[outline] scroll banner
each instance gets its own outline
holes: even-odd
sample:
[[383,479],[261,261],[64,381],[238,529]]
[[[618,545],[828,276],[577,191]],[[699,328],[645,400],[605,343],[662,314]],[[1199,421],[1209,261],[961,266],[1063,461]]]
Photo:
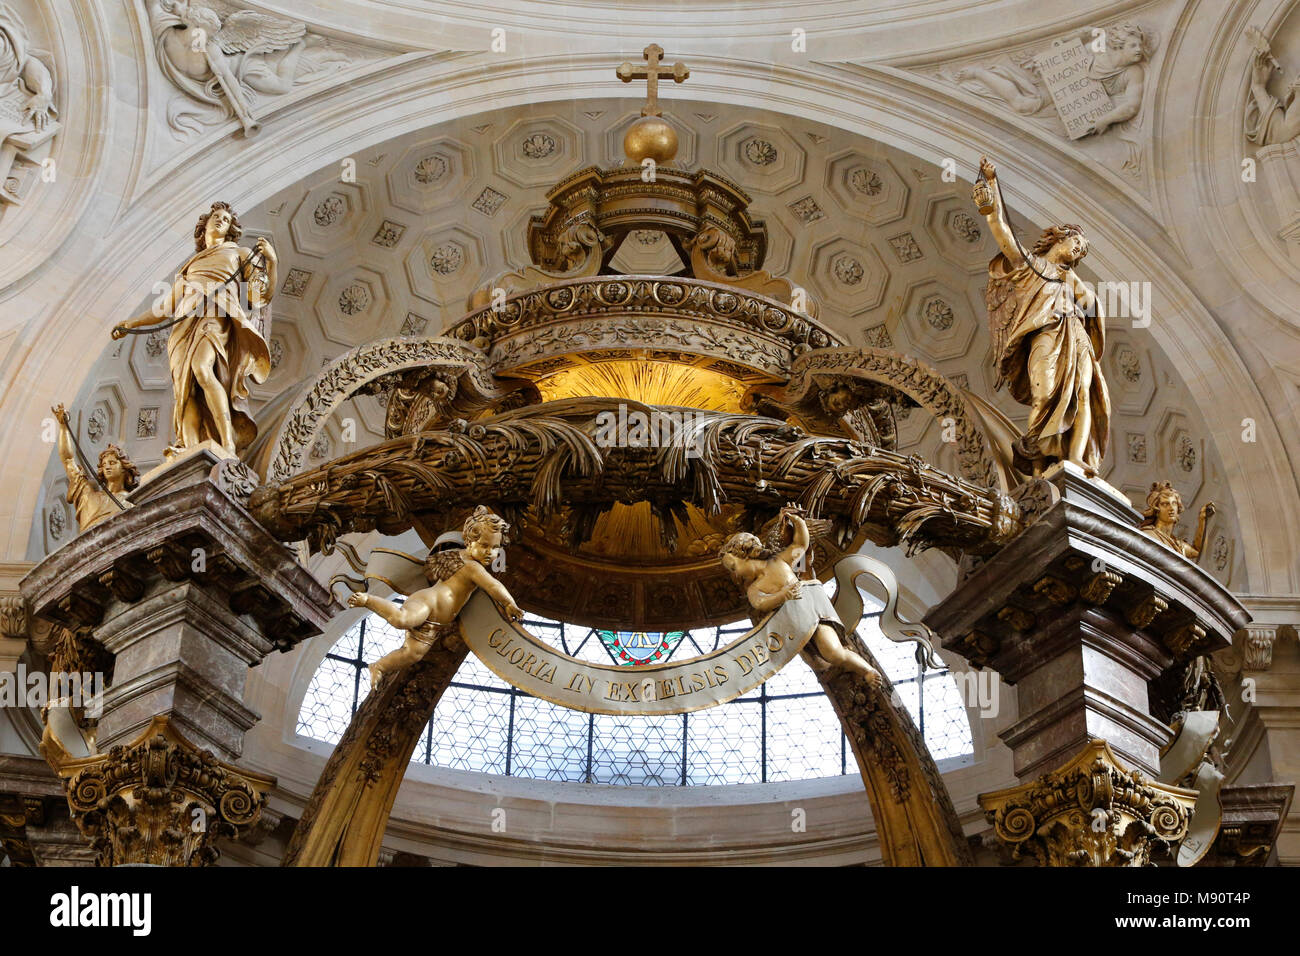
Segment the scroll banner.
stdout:
[[633,668],[592,663],[572,658],[505,618],[492,600],[481,590],[474,595],[459,615],[462,638],[476,656],[500,678],[531,695],[586,713],[637,715],[677,714],[708,708],[740,696],[768,680],[797,655],[812,636],[830,604],[819,582],[804,582],[802,598],[788,601],[762,622],[731,643],[712,653],[682,661]]
[[711,707],[741,696],[775,675],[803,649],[822,621],[841,621],[847,634],[856,631],[864,606],[856,582],[863,573],[880,580],[888,595],[882,630],[893,641],[915,641],[930,649],[920,632],[922,625],[907,625],[891,613],[898,596],[893,572],[878,559],[854,554],[836,563],[837,596],[833,605],[818,581],[803,582],[801,598],[788,601],[737,640],[709,654],[682,661],[631,668],[580,661],[543,642],[503,616],[494,602],[482,590],[474,594],[459,615],[462,638],[474,654],[497,676],[529,694],[572,709],[590,713],[650,715],[679,714]]
[[1193,788],[1199,793],[1189,821],[1187,834],[1179,845],[1177,863],[1179,867],[1194,866],[1211,847],[1221,826],[1222,812],[1220,801],[1220,790],[1224,777],[1205,756],[1211,743],[1218,736],[1220,715],[1218,711],[1193,711],[1186,714],[1179,734],[1161,758],[1160,783],[1175,784],[1196,770]]

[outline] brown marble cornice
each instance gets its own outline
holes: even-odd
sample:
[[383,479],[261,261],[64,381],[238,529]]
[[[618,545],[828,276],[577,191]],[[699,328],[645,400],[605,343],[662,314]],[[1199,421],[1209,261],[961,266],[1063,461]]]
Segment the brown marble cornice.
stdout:
[[35,615],[84,633],[99,626],[113,603],[133,605],[152,593],[181,582],[193,582],[213,591],[237,614],[250,616],[268,644],[261,651],[262,656],[273,647],[286,651],[302,640],[319,633],[337,609],[327,590],[295,559],[292,551],[266,531],[240,504],[203,475],[190,483],[143,490],[151,493],[137,504],[88,530],[35,566],[22,582],[22,591]]
[[924,621],[943,637],[945,647],[966,657],[977,666],[994,666],[1010,683],[1051,653],[1054,635],[1065,641],[1077,636],[1077,624],[1086,622],[1085,639],[1111,640],[1113,652],[1151,660],[1162,667],[1197,653],[1211,653],[1227,646],[1233,634],[1251,619],[1247,609],[1208,573],[1136,529],[1119,508],[1102,509],[1074,494],[1071,481],[1065,495],[1022,534],[970,574],[954,596],[929,612]]

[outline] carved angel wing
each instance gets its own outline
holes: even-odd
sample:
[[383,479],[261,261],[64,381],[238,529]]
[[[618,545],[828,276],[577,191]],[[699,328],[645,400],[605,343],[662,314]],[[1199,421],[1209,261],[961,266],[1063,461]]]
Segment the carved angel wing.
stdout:
[[448,579],[464,566],[464,554],[459,548],[432,554],[428,558],[426,564],[426,574],[431,584],[440,582]]
[[1002,268],[995,268],[991,263],[989,279],[985,293],[985,299],[988,315],[990,332],[993,343],[994,362],[998,372],[995,390],[999,389],[1003,382],[1001,371],[1002,360],[1016,316],[1017,308],[1014,283],[1008,273],[1005,257],[999,256],[994,261]]
[[305,23],[285,20],[248,10],[239,10],[226,18],[220,31],[215,38],[225,53],[232,54],[254,52],[270,52],[286,49],[302,39],[307,32]]

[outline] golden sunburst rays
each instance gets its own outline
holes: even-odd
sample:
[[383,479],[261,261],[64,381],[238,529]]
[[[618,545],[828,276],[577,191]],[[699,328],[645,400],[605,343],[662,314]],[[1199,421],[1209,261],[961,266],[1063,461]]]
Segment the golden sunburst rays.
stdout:
[[734,378],[713,370],[667,362],[617,360],[567,369],[536,382],[544,401],[578,397],[604,397],[625,399],[651,405],[674,406],[736,413],[741,411],[740,401],[746,387]]

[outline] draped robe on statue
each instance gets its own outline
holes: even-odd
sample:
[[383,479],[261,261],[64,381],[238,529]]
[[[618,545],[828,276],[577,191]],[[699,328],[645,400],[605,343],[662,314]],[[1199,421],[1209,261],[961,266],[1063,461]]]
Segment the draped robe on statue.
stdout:
[[[1109,432],[1110,400],[1099,362],[1104,346],[1104,318],[1098,305],[1095,316],[1080,316],[1065,282],[1047,281],[1038,274],[1066,276],[1066,271],[1040,256],[1030,255],[1033,269],[1028,262],[1017,269],[1001,253],[990,262],[987,302],[994,345],[994,360],[998,375],[995,390],[1006,383],[1014,399],[1032,407],[1033,391],[1040,388],[1051,396],[1036,413],[1032,411],[1025,436],[1036,437],[1041,454],[1063,460],[1068,458],[1069,442],[1081,402],[1088,402],[1093,417],[1083,460],[1092,467],[1098,467],[1105,452]],[[1091,382],[1087,384],[1084,363],[1091,363]]]
[[198,346],[204,341],[211,342],[216,356],[214,371],[229,401],[237,452],[253,442],[258,430],[248,411],[248,379],[265,382],[271,367],[265,327],[271,295],[268,275],[262,265],[245,265],[243,277],[230,278],[243,261],[249,260],[251,251],[227,240],[196,253],[182,267],[174,282],[175,308],[172,317],[185,316],[172,330],[167,345],[174,394],[173,427],[179,443],[186,414],[194,402],[199,410],[199,441],[210,439],[220,444],[222,438],[192,369]]

